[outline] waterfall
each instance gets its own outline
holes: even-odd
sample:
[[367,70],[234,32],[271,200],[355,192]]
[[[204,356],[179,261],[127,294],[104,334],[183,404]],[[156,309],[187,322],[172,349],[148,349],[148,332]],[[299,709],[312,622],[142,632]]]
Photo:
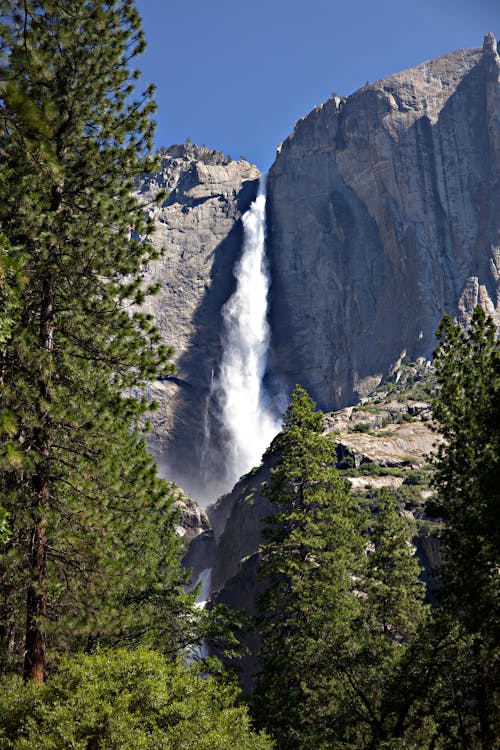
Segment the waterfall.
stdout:
[[199,576],[195,584],[195,587],[201,584],[199,592],[195,603],[195,607],[199,609],[204,609],[206,605],[210,592],[211,584],[211,579],[212,569],[208,568],[202,571]]
[[261,176],[256,199],[242,218],[244,232],[241,258],[236,264],[234,270],[236,289],[222,309],[223,324],[222,347],[222,358],[219,372],[214,380],[210,397],[216,404],[217,418],[223,429],[224,470],[224,489],[230,489],[240,476],[259,464],[263,453],[281,427],[281,420],[266,395],[263,385],[263,379],[266,369],[270,333],[267,321],[267,304],[269,280],[265,251],[266,227],[266,176]]
[[[211,576],[212,570],[210,568],[202,570],[194,584],[194,588],[201,584],[194,606],[198,609],[203,610],[207,603],[210,592],[211,582]],[[187,663],[193,663],[206,658],[210,655],[208,646],[205,639],[198,644],[198,645],[191,647],[186,655],[186,659]]]

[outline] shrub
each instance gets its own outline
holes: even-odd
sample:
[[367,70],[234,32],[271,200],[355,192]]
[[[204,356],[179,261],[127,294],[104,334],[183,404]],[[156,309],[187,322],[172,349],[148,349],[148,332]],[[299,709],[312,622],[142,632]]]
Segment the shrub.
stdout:
[[352,428],[354,432],[366,433],[370,431],[371,427],[370,423],[362,422],[361,423],[355,424]]
[[374,406],[370,404],[363,404],[365,405],[360,405],[356,406],[353,408],[353,412],[362,413],[362,412],[370,414],[378,414],[379,410]]
[[430,475],[428,471],[421,469],[416,469],[408,472],[408,473],[403,482],[404,485],[416,486],[419,485],[429,485],[430,481]]
[[355,459],[351,454],[347,454],[338,462],[337,467],[340,470],[349,470],[355,468]]
[[199,667],[167,662],[161,654],[141,648],[133,652],[124,649],[61,658],[57,672],[44,685],[37,687],[30,683],[24,684],[18,676],[4,677],[0,685],[0,750],[32,750],[37,747],[46,750],[86,750],[91,747],[103,750],[235,750],[270,750],[273,746],[264,734],[253,732],[246,708],[239,704],[239,690],[231,683],[202,675]]

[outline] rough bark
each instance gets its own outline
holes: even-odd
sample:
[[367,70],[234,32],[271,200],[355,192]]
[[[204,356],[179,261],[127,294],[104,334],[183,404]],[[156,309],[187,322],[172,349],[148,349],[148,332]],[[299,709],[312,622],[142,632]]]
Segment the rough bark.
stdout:
[[[39,425],[34,438],[34,448],[39,458],[38,468],[32,479],[33,513],[34,523],[30,533],[31,539],[29,557],[31,580],[27,593],[25,651],[23,674],[24,678],[41,684],[45,678],[45,645],[42,624],[46,615],[47,601],[47,524],[46,513],[50,499],[50,462],[51,454],[50,419],[45,410],[45,404],[50,401],[50,383],[48,378],[41,375],[38,384],[38,399],[36,407]],[[40,320],[39,343],[42,351],[51,353],[54,346],[54,281],[48,276],[43,282],[40,310]],[[53,208],[57,210],[60,204],[60,191],[54,192]]]

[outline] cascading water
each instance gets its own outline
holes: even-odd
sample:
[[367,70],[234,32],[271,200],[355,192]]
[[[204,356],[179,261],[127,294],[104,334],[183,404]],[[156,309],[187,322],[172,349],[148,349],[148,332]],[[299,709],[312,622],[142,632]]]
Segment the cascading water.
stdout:
[[223,323],[222,347],[223,351],[219,374],[214,380],[210,398],[212,414],[215,407],[223,431],[224,471],[224,489],[230,489],[240,476],[260,463],[262,454],[281,427],[281,420],[266,396],[263,386],[263,379],[266,368],[270,333],[267,321],[267,304],[269,281],[265,252],[266,226],[266,176],[261,176],[257,197],[243,217],[244,235],[242,254],[234,269],[237,289],[222,309]]

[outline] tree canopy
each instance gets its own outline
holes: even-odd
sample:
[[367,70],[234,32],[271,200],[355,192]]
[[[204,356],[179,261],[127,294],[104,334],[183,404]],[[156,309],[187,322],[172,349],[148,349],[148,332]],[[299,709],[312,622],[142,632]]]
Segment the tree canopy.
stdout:
[[439,449],[435,463],[435,484],[438,490],[438,500],[433,509],[447,521],[440,535],[445,547],[446,564],[443,570],[448,596],[454,600],[469,630],[493,634],[492,627],[500,607],[500,589],[498,577],[498,556],[500,548],[500,530],[498,522],[498,510],[500,502],[500,347],[493,321],[478,306],[474,313],[470,327],[466,332],[445,315],[438,331],[440,344],[435,353],[435,365],[439,388],[434,402],[434,414],[445,440]]
[[441,607],[452,620],[462,637],[461,645],[455,648],[456,682],[463,696],[461,736],[465,747],[479,747],[489,750],[495,746],[500,726],[498,703],[500,680],[498,645],[500,641],[500,530],[498,522],[500,499],[500,348],[495,325],[482,308],[476,307],[468,330],[464,330],[445,315],[438,330],[440,343],[435,353],[435,363],[438,385],[434,406],[437,427],[445,438],[436,455],[434,481],[438,495],[431,505],[432,512],[441,516],[444,521],[440,535],[443,546],[443,564],[439,572],[441,587]]
[[47,655],[53,647],[93,646],[97,641],[130,643],[140,636],[172,653],[183,644],[192,619],[179,563],[179,544],[175,536],[172,486],[159,479],[144,442],[143,427],[150,404],[142,394],[143,385],[170,368],[171,349],[163,344],[152,319],[137,307],[153,289],[143,289],[142,275],[147,263],[158,256],[147,236],[152,227],[132,193],[133,181],[141,172],[151,170],[153,88],[135,95],[136,70],[130,66],[145,44],[135,4],[121,0],[79,0],[69,3],[52,0],[2,0],[0,30],[0,129],[2,202],[0,220],[3,237],[0,280],[13,275],[19,283],[8,285],[12,314],[2,327],[0,429],[0,486],[10,528],[0,559],[1,593],[0,609],[3,661],[13,664],[24,653],[24,676],[40,681],[44,679]]
[[55,673],[45,685],[37,689],[31,684],[24,684],[17,676],[0,679],[0,747],[4,750],[25,750],[44,747],[48,750],[87,750],[91,748],[119,748],[123,750],[246,750],[271,750],[272,744],[265,734],[252,731],[247,709],[241,704],[237,688],[231,683],[202,675],[198,668],[185,666],[178,662],[167,663],[162,654],[141,648],[133,651],[123,649],[62,658]]
[[329,436],[322,434],[323,417],[305,391],[297,385],[285,416],[283,433],[274,441],[279,455],[267,493],[278,511],[268,521],[261,570],[266,588],[260,599],[261,654],[253,702],[255,716],[282,748],[302,750],[337,747],[356,748],[388,747],[404,739],[408,747],[421,747],[420,722],[415,707],[424,690],[422,681],[411,686],[401,680],[402,666],[426,622],[425,591],[419,579],[420,569],[409,541],[408,527],[390,497],[382,494],[375,508],[363,507],[337,472],[335,445]]

